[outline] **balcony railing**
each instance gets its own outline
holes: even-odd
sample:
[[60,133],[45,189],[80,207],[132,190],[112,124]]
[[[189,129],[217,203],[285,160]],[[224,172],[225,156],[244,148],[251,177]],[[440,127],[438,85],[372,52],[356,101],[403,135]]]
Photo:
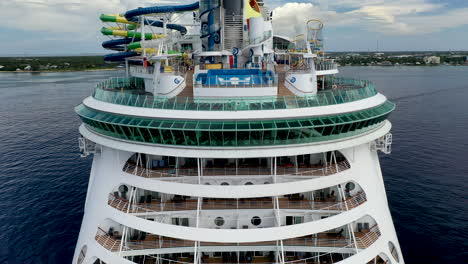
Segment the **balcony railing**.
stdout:
[[331,62],[323,62],[315,64],[316,71],[322,71],[337,70],[338,68],[337,63]]
[[[318,247],[335,248],[351,248],[366,249],[376,241],[381,235],[380,231],[376,225],[369,230],[354,233],[356,240],[356,245],[353,239],[341,236],[337,236],[337,232],[328,232],[320,233],[314,236],[312,235],[304,237],[281,240],[284,246]],[[193,252],[195,241],[176,239],[149,234],[143,239],[125,241],[122,246],[122,251],[146,250],[155,249],[174,248],[189,247],[188,252]],[[110,251],[118,252],[122,242],[120,237],[111,235],[99,228],[95,237],[97,242]],[[203,250],[203,247],[236,247],[243,246],[252,247],[259,246],[263,247],[268,246],[277,247],[277,241],[266,241],[262,242],[236,243],[200,242],[199,250]],[[254,251],[251,247],[248,251]]]
[[171,98],[149,95],[144,93],[144,83],[142,79],[138,78],[114,78],[98,84],[92,96],[98,100],[110,103],[136,107],[176,110],[213,111],[237,111],[260,110],[269,110],[303,108],[323,106],[339,104],[351,102],[371,97],[377,94],[375,87],[370,81],[347,79],[334,77],[327,79],[326,86],[327,90],[319,91],[316,95],[304,96],[244,97],[223,98],[203,97],[183,97],[179,96]]
[[[123,212],[135,213],[158,212],[183,211],[186,210],[197,210],[197,200],[173,201],[168,201],[162,202],[158,201],[154,201],[147,203],[135,203],[130,205],[128,200],[116,197],[112,194],[109,194],[108,203],[111,206]],[[342,201],[336,201],[292,200],[285,198],[279,198],[279,209],[293,209],[316,210],[330,210],[345,211],[346,208],[351,209],[358,206],[366,201],[366,196],[362,191]],[[239,209],[274,209],[272,198],[253,198],[251,199],[239,199],[238,201],[231,199],[205,199],[201,205],[202,210],[216,210]]]
[[[350,168],[350,165],[348,161],[344,160],[339,162],[336,164],[331,164],[321,167],[298,168],[292,167],[278,167],[276,173],[277,176],[319,177],[332,175]],[[148,178],[164,178],[185,177],[189,176],[194,177],[198,177],[198,168],[186,168],[178,169],[174,168],[162,169],[150,169],[135,165],[134,163],[128,162],[124,166],[123,171],[138,176]],[[230,176],[235,176],[246,175],[254,177],[257,176],[273,176],[272,173],[271,168],[262,167],[252,168],[253,167],[245,168],[240,167],[236,168],[204,168],[202,172],[203,177]],[[282,180],[287,181],[287,178]]]
[[[156,222],[167,224],[173,224],[171,211],[193,211],[193,216],[191,219],[196,221],[203,228],[224,228],[222,229],[232,228],[236,229],[245,228],[245,223],[251,222],[251,217],[241,216],[235,213],[229,215],[223,214],[231,224],[224,226],[224,222],[219,226],[214,223],[214,215],[211,214],[205,215],[205,210],[225,210],[229,209],[233,210],[244,209],[271,209],[273,215],[274,204],[272,198],[244,199],[237,200],[227,199],[205,199],[202,203],[200,213],[195,213],[197,209],[197,200],[189,200],[177,202],[172,201],[160,202],[140,203],[130,204],[128,200],[116,197],[110,193],[108,203],[112,207],[125,213],[134,214],[139,217],[146,217],[148,213],[151,214],[151,219]],[[314,212],[311,210],[330,211],[330,216],[356,207],[367,201],[364,192],[360,192],[344,201],[319,201],[305,200],[293,201],[286,198],[282,198],[278,199],[279,203],[278,210],[287,209],[305,210],[300,214],[295,213],[295,217],[303,217],[301,223],[309,222]],[[262,227],[273,227],[286,225],[285,219],[272,216],[261,216]],[[152,214],[152,213],[166,212],[162,214]]]
[[381,235],[381,233],[377,225],[372,226],[368,231],[364,232],[359,232],[356,234],[356,238],[357,248],[359,248],[363,249],[368,247],[374,243]]
[[111,251],[116,252],[114,251],[119,251],[119,247],[121,243],[121,241],[119,238],[115,237],[107,232],[100,228],[98,228],[98,231],[95,237],[95,240],[101,245],[108,250]]

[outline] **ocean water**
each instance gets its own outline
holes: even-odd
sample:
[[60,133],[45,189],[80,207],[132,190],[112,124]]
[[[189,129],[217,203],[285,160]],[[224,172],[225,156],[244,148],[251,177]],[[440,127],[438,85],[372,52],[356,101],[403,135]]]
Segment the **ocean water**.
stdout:
[[[90,94],[95,84],[118,72],[74,72],[67,73],[23,74],[0,74],[0,209],[0,263],[17,264],[70,263],[80,227],[91,162],[91,158],[79,158],[77,144],[79,120],[72,109]],[[441,264],[464,263],[468,260],[468,201],[467,197],[468,167],[468,67],[345,67],[340,70],[342,76],[353,76],[374,81],[380,91],[397,104],[397,108],[390,118],[393,124],[393,151],[391,155],[381,155],[381,161],[389,202],[406,263],[437,263]]]

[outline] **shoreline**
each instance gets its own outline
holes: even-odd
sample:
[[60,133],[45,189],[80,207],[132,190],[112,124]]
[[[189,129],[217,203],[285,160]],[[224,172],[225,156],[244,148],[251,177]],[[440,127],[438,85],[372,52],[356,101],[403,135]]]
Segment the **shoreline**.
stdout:
[[117,71],[121,69],[113,68],[104,68],[102,69],[93,69],[75,70],[56,70],[38,71],[23,71],[25,70],[17,71],[0,71],[0,75],[2,73],[51,73],[70,72],[88,72],[107,71]]
[[[102,69],[95,69],[73,70],[58,70],[36,71],[26,71],[22,70],[20,71],[0,71],[0,75],[2,73],[22,73],[20,74],[27,73],[45,73],[78,72],[89,72],[110,71],[118,71],[123,69],[115,68],[104,68]],[[342,65],[338,67],[381,67],[385,68],[396,67],[468,67],[468,65],[387,65]]]

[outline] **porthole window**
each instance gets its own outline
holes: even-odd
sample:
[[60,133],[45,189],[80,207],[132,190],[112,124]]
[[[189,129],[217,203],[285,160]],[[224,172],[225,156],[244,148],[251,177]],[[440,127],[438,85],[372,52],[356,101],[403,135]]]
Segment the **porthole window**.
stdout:
[[223,226],[225,222],[224,218],[222,217],[216,217],[214,221],[215,225],[218,226]]
[[220,184],[225,186],[230,184],[226,182],[222,182],[224,183],[222,183]]
[[252,225],[256,226],[260,225],[262,221],[260,217],[259,216],[255,216],[253,217],[252,217],[251,221]]
[[389,245],[389,250],[394,259],[398,262],[399,262],[399,256],[397,250],[395,246],[392,242],[389,242],[388,247]]
[[346,189],[350,191],[354,190],[355,188],[355,184],[352,182],[348,182],[345,186]]
[[128,191],[128,187],[125,185],[120,185],[118,189],[119,191],[119,192],[123,193],[127,193]]
[[249,182],[245,183],[245,185],[253,185],[253,183],[252,182]]

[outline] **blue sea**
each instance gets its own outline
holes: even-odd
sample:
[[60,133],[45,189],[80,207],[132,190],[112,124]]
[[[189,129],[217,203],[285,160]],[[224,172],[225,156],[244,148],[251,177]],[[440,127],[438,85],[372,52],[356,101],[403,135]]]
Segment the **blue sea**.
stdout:
[[[0,263],[17,264],[70,263],[72,258],[81,223],[89,173],[92,159],[79,157],[77,139],[80,122],[72,109],[90,94],[95,84],[112,76],[116,76],[119,72],[70,72],[32,74],[4,73],[0,75]],[[345,67],[341,68],[341,75],[373,80],[380,91],[397,104],[397,110],[390,116],[393,126],[393,151],[391,155],[381,155],[381,162],[390,206],[406,263],[417,263],[460,264],[468,261],[468,109],[468,67]]]

